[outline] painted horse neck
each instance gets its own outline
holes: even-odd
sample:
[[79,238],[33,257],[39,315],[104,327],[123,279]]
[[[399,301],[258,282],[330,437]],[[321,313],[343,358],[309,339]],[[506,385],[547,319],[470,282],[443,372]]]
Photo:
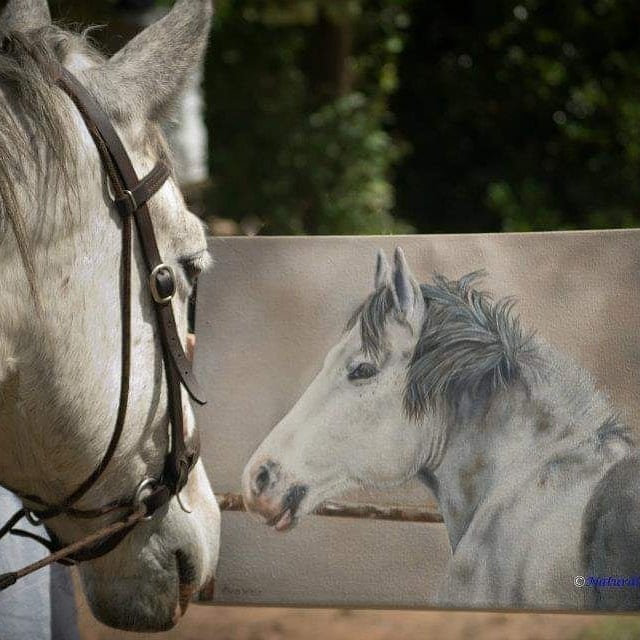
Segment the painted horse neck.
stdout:
[[563,490],[570,492],[574,486],[585,481],[595,486],[610,466],[630,452],[633,444],[627,430],[612,417],[612,410],[587,373],[564,356],[541,344],[542,363],[536,376],[495,392],[480,411],[463,408],[473,406],[472,402],[462,403],[462,410],[450,423],[445,448],[436,469],[423,469],[419,477],[438,497],[452,547],[454,551],[479,512],[500,508],[511,494],[528,495],[532,503],[544,497],[545,491],[562,483]]

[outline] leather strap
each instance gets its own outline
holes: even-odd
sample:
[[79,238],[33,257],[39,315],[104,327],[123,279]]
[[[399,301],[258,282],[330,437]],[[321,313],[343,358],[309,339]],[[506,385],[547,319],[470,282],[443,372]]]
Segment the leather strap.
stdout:
[[[0,576],[0,590],[12,585],[19,579],[53,562],[81,562],[104,555],[116,547],[140,520],[151,516],[182,490],[199,456],[199,440],[186,446],[182,407],[181,382],[195,401],[204,404],[205,400],[179,338],[171,303],[176,288],[172,268],[162,262],[147,204],[170,176],[169,167],[159,162],[146,177],[139,180],[126,149],[106,114],[74,76],[57,63],[52,70],[53,80],[75,103],[95,143],[115,194],[114,204],[122,218],[122,359],[120,400],[116,424],[108,447],[99,465],[71,495],[57,505],[49,505],[36,496],[19,494],[23,500],[42,505],[44,510],[29,512],[22,508],[0,530],[0,538],[9,533],[30,537],[42,543],[53,552],[50,556],[18,571]],[[167,385],[169,418],[171,429],[171,439],[162,478],[152,482],[153,490],[142,498],[138,495],[149,481],[143,480],[132,498],[113,502],[96,509],[84,510],[74,509],[73,505],[92,487],[106,469],[116,450],[124,427],[128,402],[130,375],[130,350],[132,218],[135,222],[149,274],[149,283],[160,332]],[[51,543],[39,536],[14,527],[23,518],[36,516],[41,522],[65,513],[75,517],[97,518],[119,509],[125,509],[130,513],[125,518],[65,547],[53,534]]]
[[[140,206],[133,213],[148,270],[150,275],[164,264],[160,255],[147,203],[152,191],[158,189],[167,175],[166,168],[158,166],[141,183],[122,142],[106,114],[78,80],[60,65],[55,81],[72,99],[81,113],[96,144],[112,182],[118,201],[125,197],[132,201],[129,192],[137,201],[136,192],[142,202],[135,202]],[[195,401],[204,404],[206,400],[193,373],[192,366],[183,349],[179,338],[171,304],[164,304],[154,301],[161,336],[167,381],[169,410],[171,425],[171,450],[166,462],[164,480],[176,494],[184,485],[189,471],[197,459],[197,451],[189,452],[185,444],[180,386],[181,381]]]
[[[109,119],[93,98],[72,74],[61,66],[56,82],[73,100],[86,122],[94,141],[97,137],[106,149],[108,155],[102,159],[107,166],[112,165],[122,182],[123,186],[116,195],[116,199],[127,197],[125,191],[134,192],[140,182],[128,154]],[[207,403],[193,372],[192,366],[185,354],[180,341],[172,312],[168,314],[165,308],[156,306],[159,321],[167,340],[167,348],[182,382],[192,398],[202,406]],[[149,274],[163,263],[159,251],[148,208],[145,203],[135,212],[135,219]]]
[[146,204],[157,192],[170,176],[170,170],[163,162],[159,162],[146,177],[142,179],[132,191],[126,191],[125,195],[115,199],[114,204],[123,217],[134,214],[141,206]]
[[[195,401],[204,404],[205,400],[179,338],[170,300],[176,288],[172,270],[162,262],[147,204],[169,177],[170,171],[164,163],[158,163],[146,177],[139,180],[128,153],[106,114],[74,76],[57,63],[52,70],[54,81],[75,103],[95,143],[115,194],[114,205],[122,216],[122,362],[120,400],[116,424],[107,450],[96,468],[74,492],[57,505],[49,505],[37,496],[20,494],[23,500],[44,506],[43,510],[27,512],[24,508],[0,529],[0,538],[9,532],[41,539],[14,528],[17,522],[26,516],[44,521],[62,514],[83,518],[97,518],[119,509],[132,510],[137,497],[115,501],[96,509],[74,509],[73,505],[95,484],[113,457],[124,428],[129,394],[130,360],[132,218],[135,220],[150,279],[150,284],[160,332],[167,385],[169,419],[171,430],[171,439],[162,477],[145,501],[146,514],[152,514],[182,490],[199,455],[199,445],[188,448],[186,444],[182,407],[181,382]],[[103,555],[115,547],[135,524],[130,527],[115,526],[115,531],[90,544],[87,539],[72,545],[79,561]],[[158,296],[158,283],[163,290],[169,286],[170,295],[163,299]]]
[[[168,175],[165,168],[158,166],[141,183],[122,142],[106,114],[84,87],[72,74],[61,66],[57,70],[55,81],[72,99],[81,113],[96,144],[106,169],[111,178],[117,202],[125,198],[140,206],[133,213],[149,274],[153,273],[164,264],[159,251],[147,203],[149,197],[163,184],[160,180]],[[195,401],[204,404],[206,400],[193,373],[192,366],[183,349],[179,338],[171,304],[153,300],[160,330],[167,382],[169,411],[171,426],[171,450],[166,461],[164,479],[176,493],[184,486],[189,469],[194,462],[195,456],[188,457],[185,443],[180,386],[180,380]]]

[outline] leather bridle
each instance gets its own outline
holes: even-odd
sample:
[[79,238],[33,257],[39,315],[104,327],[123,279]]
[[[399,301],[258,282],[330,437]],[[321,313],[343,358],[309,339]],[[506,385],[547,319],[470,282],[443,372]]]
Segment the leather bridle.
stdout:
[[[121,384],[118,413],[110,442],[98,466],[68,497],[55,504],[49,504],[37,496],[23,494],[8,487],[26,503],[39,507],[19,510],[0,530],[0,537],[10,534],[32,538],[49,548],[51,555],[18,571],[0,575],[0,591],[14,584],[19,579],[54,562],[72,564],[98,558],[113,550],[140,521],[149,519],[175,496],[184,510],[189,511],[180,500],[180,494],[199,456],[199,442],[196,435],[190,443],[186,443],[181,394],[182,384],[196,402],[202,405],[206,403],[179,338],[171,302],[176,292],[176,278],[172,267],[161,259],[147,202],[159,191],[170,175],[170,169],[160,161],[145,178],[139,179],[127,152],[109,117],[79,81],[57,62],[51,69],[53,82],[71,98],[82,117],[98,151],[115,197],[113,203],[120,216],[122,224],[121,305],[122,327],[121,352]],[[149,290],[157,318],[167,385],[170,441],[161,478],[143,478],[131,495],[94,509],[79,509],[74,506],[98,481],[114,456],[124,428],[129,397],[131,336],[131,275],[133,226],[135,222],[147,270]],[[61,515],[87,519],[99,518],[120,511],[122,515],[117,521],[71,544],[64,545],[49,531],[51,540],[17,528],[17,523],[24,518],[37,525]]]

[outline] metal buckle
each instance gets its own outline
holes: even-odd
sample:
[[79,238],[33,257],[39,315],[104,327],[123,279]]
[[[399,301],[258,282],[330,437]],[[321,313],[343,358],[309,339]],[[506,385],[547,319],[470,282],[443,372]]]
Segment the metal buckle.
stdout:
[[36,527],[43,525],[43,521],[38,518],[37,517],[33,512],[29,510],[25,510],[25,517],[30,524]]
[[123,193],[126,197],[128,200],[132,208],[130,213],[135,213],[139,208],[139,206],[132,192],[128,190],[124,190]]
[[[152,296],[155,302],[162,305],[168,304],[172,299],[176,291],[176,279],[175,272],[171,266],[165,263],[161,263],[153,269],[149,277],[149,283]],[[158,290],[158,287],[156,277],[161,270],[167,270],[171,277],[173,284],[173,289],[171,294],[163,297]]]
[[[143,504],[144,499],[159,485],[158,481],[152,478],[145,478],[137,487],[132,503],[134,511],[137,511]],[[141,518],[144,521],[148,521],[154,518],[156,512],[152,513]],[[148,495],[144,495],[146,491]]]

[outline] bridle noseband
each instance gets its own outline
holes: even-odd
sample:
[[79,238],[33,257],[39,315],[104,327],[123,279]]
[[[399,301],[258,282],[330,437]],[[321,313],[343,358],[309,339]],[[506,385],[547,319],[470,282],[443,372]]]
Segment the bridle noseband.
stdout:
[[[205,400],[180,341],[171,302],[176,292],[176,277],[171,266],[163,262],[158,247],[147,203],[159,190],[170,176],[170,169],[160,161],[145,178],[139,179],[127,151],[105,112],[77,79],[59,64],[55,62],[51,69],[53,80],[72,100],[80,113],[96,146],[115,196],[113,203],[122,220],[122,355],[120,396],[117,418],[110,442],[98,466],[69,496],[59,503],[51,505],[34,495],[26,495],[7,487],[27,503],[39,505],[37,509],[20,509],[0,530],[0,538],[10,534],[32,538],[49,548],[51,555],[18,571],[0,575],[0,591],[14,584],[19,579],[54,562],[72,564],[98,558],[113,550],[140,521],[150,518],[176,495],[184,511],[179,495],[199,457],[199,445],[196,437],[188,447],[185,438],[181,393],[182,384],[197,403],[206,404]],[[125,425],[130,383],[132,229],[134,219],[147,268],[149,289],[155,311],[160,335],[167,386],[170,428],[170,444],[161,478],[144,478],[131,496],[94,509],[78,509],[73,507],[101,477],[114,455]],[[27,531],[16,529],[16,524],[25,517],[34,524],[40,524],[61,515],[87,519],[102,517],[120,510],[126,513],[119,520],[70,545],[64,545],[50,532],[51,541]]]

